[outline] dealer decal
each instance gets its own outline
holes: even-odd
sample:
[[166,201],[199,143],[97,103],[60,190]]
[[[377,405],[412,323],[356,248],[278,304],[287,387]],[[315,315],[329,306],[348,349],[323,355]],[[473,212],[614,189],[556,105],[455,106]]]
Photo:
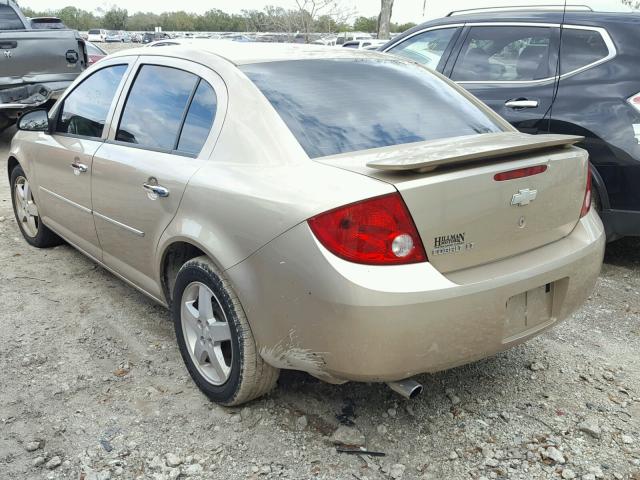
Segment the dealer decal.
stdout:
[[434,238],[434,247],[432,251],[432,255],[439,255],[457,253],[470,250],[474,248],[474,243],[466,241],[466,235],[463,231],[462,233],[457,233],[439,236]]

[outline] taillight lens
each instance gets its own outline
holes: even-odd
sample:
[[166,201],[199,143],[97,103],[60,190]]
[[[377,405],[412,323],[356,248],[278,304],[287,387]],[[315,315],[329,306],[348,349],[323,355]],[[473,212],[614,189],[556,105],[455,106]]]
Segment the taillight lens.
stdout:
[[407,264],[427,261],[427,257],[421,240],[408,210],[399,193],[393,193],[344,206],[316,216],[308,220],[311,230],[324,247],[337,256],[351,262],[374,265],[392,265]]
[[633,96],[628,99],[628,102],[639,111],[640,111],[640,93],[637,94]]
[[584,217],[590,210],[591,206],[592,186],[591,166],[592,165],[588,164],[587,174],[586,187],[584,199],[580,215],[580,218]]

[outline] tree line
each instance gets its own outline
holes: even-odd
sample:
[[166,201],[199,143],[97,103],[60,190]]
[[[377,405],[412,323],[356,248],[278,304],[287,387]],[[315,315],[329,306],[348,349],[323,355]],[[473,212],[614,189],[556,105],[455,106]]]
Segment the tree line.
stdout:
[[[218,9],[211,9],[202,14],[179,11],[157,14],[149,12],[137,12],[130,15],[127,10],[115,7],[106,11],[98,9],[95,13],[71,6],[56,10],[36,11],[29,8],[22,8],[25,15],[30,17],[53,16],[60,18],[68,27],[82,31],[97,28],[112,30],[152,31],[159,26],[165,31],[190,31],[267,32],[302,33],[352,31],[377,32],[378,17],[355,17],[349,11],[339,10],[308,9],[302,0],[299,9],[285,9],[280,7],[268,6],[261,10],[243,10],[237,14],[231,14]],[[400,32],[412,27],[414,23],[399,24],[391,23],[391,32]]]

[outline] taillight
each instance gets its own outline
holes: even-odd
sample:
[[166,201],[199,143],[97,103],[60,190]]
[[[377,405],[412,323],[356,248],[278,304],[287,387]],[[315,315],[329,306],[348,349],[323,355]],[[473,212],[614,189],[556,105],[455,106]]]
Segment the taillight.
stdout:
[[639,111],[640,111],[640,93],[637,94],[633,96],[628,99],[628,102]]
[[590,210],[591,206],[592,186],[591,166],[592,165],[588,164],[586,185],[585,194],[583,203],[580,215],[580,218],[584,217]]
[[422,242],[408,210],[399,193],[393,193],[344,206],[318,215],[308,220],[309,227],[322,245],[335,255],[351,262],[374,265],[390,265],[407,264],[428,261]]

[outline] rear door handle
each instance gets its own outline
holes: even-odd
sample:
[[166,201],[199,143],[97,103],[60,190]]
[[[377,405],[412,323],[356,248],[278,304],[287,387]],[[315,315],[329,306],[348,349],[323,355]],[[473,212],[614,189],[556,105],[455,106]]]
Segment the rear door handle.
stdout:
[[85,173],[88,171],[88,167],[85,165],[81,163],[76,160],[75,159],[71,166],[75,175],[80,175],[80,173]]
[[168,197],[170,193],[168,189],[162,186],[158,185],[154,185],[147,183],[143,183],[143,187],[147,192],[150,199],[155,199],[159,197]]
[[520,99],[514,99],[506,101],[505,104],[506,108],[518,109],[537,108],[539,104],[537,100],[531,100],[522,98]]

